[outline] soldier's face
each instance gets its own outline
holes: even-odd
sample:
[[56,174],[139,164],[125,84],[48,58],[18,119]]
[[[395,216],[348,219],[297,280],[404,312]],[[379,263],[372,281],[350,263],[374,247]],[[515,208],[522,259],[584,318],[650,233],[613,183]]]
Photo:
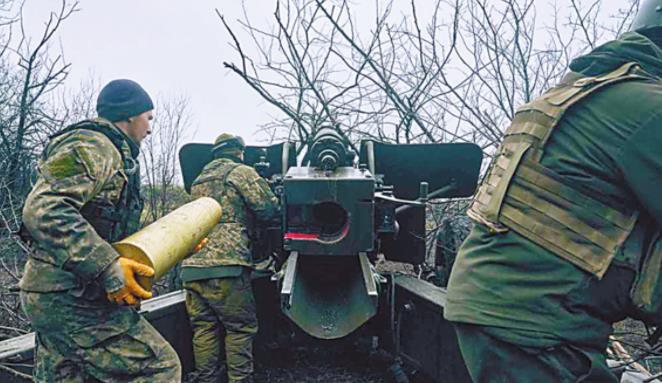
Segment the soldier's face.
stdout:
[[139,145],[151,132],[151,122],[153,119],[153,111],[149,110],[137,116],[131,117],[129,120],[128,130],[127,134]]

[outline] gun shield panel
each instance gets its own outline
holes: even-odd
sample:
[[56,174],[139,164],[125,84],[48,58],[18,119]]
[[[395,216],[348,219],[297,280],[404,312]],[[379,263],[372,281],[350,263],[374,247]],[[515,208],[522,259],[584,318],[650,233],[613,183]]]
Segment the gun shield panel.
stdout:
[[359,160],[361,164],[366,164],[374,174],[384,174],[384,184],[394,186],[394,195],[403,199],[414,199],[418,198],[420,182],[428,182],[430,194],[434,195],[435,191],[453,183],[457,185],[451,190],[435,197],[468,197],[474,193],[482,161],[482,150],[476,144],[462,143],[436,144],[388,144],[370,141],[362,141]]
[[[296,151],[293,143],[282,143],[269,146],[246,146],[244,156],[244,163],[250,166],[260,161],[260,157],[264,155],[269,164],[269,168],[264,176],[269,177],[276,174],[281,174],[289,168],[296,165]],[[207,163],[208,164],[213,159],[212,152],[213,144],[194,143],[190,143],[183,146],[179,152],[179,157],[185,189],[189,193],[192,184]]]

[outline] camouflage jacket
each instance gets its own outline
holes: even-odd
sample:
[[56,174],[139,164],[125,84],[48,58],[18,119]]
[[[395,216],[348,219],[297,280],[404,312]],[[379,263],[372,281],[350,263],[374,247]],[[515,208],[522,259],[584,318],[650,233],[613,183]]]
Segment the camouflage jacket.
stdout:
[[220,158],[213,161],[206,166],[193,184],[191,193],[194,198],[206,196],[216,199],[221,205],[223,210],[221,220],[209,236],[209,242],[203,250],[186,259],[183,263],[183,267],[243,266],[252,267],[252,259],[250,245],[250,235],[259,221],[268,221],[276,218],[279,212],[277,197],[273,194],[265,180],[259,176],[252,167],[238,163],[230,159]]
[[[106,240],[102,238],[80,210],[86,205],[117,206],[128,178],[122,156],[109,138],[103,133],[87,129],[74,129],[53,138],[46,148],[38,165],[39,176],[25,203],[23,211],[23,223],[32,238],[31,251],[19,286],[25,291],[41,292],[60,291],[85,288],[99,276],[119,255]],[[133,141],[110,122],[103,119],[96,119],[89,122],[118,131],[125,138],[122,144],[123,155],[135,159],[138,147]]]

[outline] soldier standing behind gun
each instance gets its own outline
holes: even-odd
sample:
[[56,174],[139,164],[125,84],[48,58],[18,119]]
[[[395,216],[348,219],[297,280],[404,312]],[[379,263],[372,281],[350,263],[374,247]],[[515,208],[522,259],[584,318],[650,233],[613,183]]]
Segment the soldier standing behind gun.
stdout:
[[542,96],[519,108],[469,213],[476,224],[459,251],[449,283],[445,318],[455,322],[460,348],[474,382],[618,382],[606,363],[605,352],[613,323],[631,316],[658,326],[662,324],[662,286],[660,265],[662,261],[662,149],[662,0],[643,1],[631,31],[572,61],[570,71],[560,83]]
[[222,218],[210,235],[208,244],[202,251],[185,260],[182,265],[182,278],[187,293],[186,304],[193,331],[193,343],[196,366],[196,382],[218,382],[223,376],[221,332],[225,330],[225,350],[228,379],[230,383],[240,382],[245,383],[252,382],[253,366],[252,343],[258,327],[250,277],[253,262],[249,235],[258,223],[272,220],[278,216],[278,201],[265,180],[251,167],[241,163],[245,146],[242,138],[222,133],[214,142],[214,160],[207,164],[192,186],[192,196],[197,198],[205,196],[215,198],[223,208]]
[[120,256],[109,244],[137,231],[143,203],[140,194],[140,174],[137,159],[140,143],[150,132],[153,104],[148,94],[135,82],[128,80],[113,80],[99,94],[96,107],[99,117],[72,125],[52,137],[39,164],[39,178],[24,204],[22,237],[30,244],[31,249],[20,286],[22,303],[36,333],[34,379],[39,382],[81,381],[130,382],[141,381],[176,382],[181,380],[181,368],[176,352],[155,329],[130,306],[152,296],[135,282],[134,273],[147,276],[155,272],[150,268]]

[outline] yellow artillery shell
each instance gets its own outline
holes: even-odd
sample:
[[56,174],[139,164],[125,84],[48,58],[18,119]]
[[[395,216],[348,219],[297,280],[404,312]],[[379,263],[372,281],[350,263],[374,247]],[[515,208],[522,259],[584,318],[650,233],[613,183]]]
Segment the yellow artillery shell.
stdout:
[[112,245],[122,256],[133,259],[154,269],[156,274],[151,278],[139,277],[138,281],[145,289],[150,290],[154,281],[162,277],[180,261],[195,251],[197,245],[201,243],[212,230],[221,218],[222,210],[220,205],[213,198],[203,197],[180,207],[132,235]]

